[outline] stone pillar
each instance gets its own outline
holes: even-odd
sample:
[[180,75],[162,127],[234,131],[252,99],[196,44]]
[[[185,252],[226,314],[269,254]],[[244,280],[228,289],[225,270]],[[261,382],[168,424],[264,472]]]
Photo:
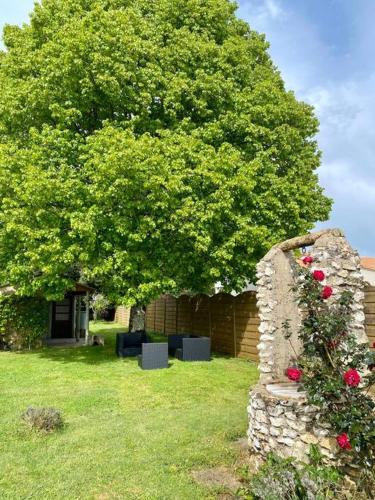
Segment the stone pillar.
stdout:
[[[350,290],[354,294],[352,331],[356,332],[359,342],[366,342],[364,306],[363,278],[360,272],[360,260],[358,254],[349,245],[341,231],[336,229],[323,231],[286,241],[272,248],[257,266],[257,296],[260,319],[260,342],[258,346],[260,362],[260,381],[250,393],[248,438],[250,448],[264,457],[268,452],[272,451],[283,457],[292,456],[307,462],[310,444],[319,444],[328,462],[335,461],[336,441],[326,424],[319,422],[319,416],[316,409],[307,405],[305,395],[298,391],[298,384],[289,382],[285,375],[285,369],[292,364],[301,351],[301,344],[298,338],[298,332],[301,325],[301,312],[298,307],[292,288],[298,275],[298,264],[293,253],[293,249],[312,244],[309,252],[314,258],[312,269],[321,269],[325,272],[327,281],[333,288],[335,294],[328,300],[333,300],[344,290]],[[285,339],[283,324],[288,319],[291,333],[290,341]]]
[[[298,336],[298,331],[301,321],[300,311],[296,303],[294,294],[291,288],[295,282],[297,264],[291,251],[286,253],[275,246],[260,262],[257,267],[257,303],[261,322],[259,327],[260,339],[258,346],[260,362],[260,384],[287,382],[285,370],[301,352],[301,346]],[[289,321],[292,334],[289,342],[285,340],[283,325],[284,321]]]

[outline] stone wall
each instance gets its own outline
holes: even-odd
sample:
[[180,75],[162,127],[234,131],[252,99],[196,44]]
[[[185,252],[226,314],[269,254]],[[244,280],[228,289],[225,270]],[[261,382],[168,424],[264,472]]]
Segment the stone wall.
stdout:
[[352,331],[356,334],[359,342],[368,342],[365,330],[364,297],[364,288],[365,284],[361,271],[360,258],[357,252],[353,250],[342,234],[333,233],[325,233],[316,242],[312,248],[310,254],[314,257],[315,261],[312,270],[318,268],[323,270],[326,275],[326,281],[332,286],[334,293],[331,300],[335,300],[335,296],[340,295],[344,290],[348,290],[354,293],[353,312],[353,322],[351,326]]
[[333,460],[334,456],[333,452],[336,447],[336,439],[329,437],[329,427],[325,424],[318,422],[316,410],[306,404],[306,400],[291,386],[284,388],[284,395],[280,394],[276,395],[269,393],[265,387],[260,386],[250,394],[250,404],[248,408],[250,423],[248,438],[252,449],[264,457],[272,451],[285,458],[294,457],[302,461],[307,461],[307,454],[310,444],[318,444],[327,461]]
[[[354,293],[352,332],[356,333],[359,342],[367,342],[364,324],[364,284],[360,269],[360,260],[357,252],[352,249],[340,230],[327,230],[285,242],[271,249],[257,267],[258,307],[261,321],[259,329],[261,335],[258,347],[260,360],[260,382],[250,393],[249,416],[249,444],[251,449],[265,457],[268,452],[272,451],[284,457],[291,456],[307,461],[310,444],[319,444],[328,462],[334,460],[337,447],[335,438],[331,437],[327,425],[319,422],[319,415],[316,409],[307,405],[305,395],[298,391],[298,384],[289,382],[285,376],[285,369],[292,364],[302,349],[298,337],[298,331],[301,324],[301,315],[291,288],[296,282],[298,274],[298,264],[294,256],[293,249],[310,244],[309,254],[315,259],[311,270],[320,269],[326,273],[326,283],[333,287],[334,293],[329,300],[334,301],[345,289]],[[290,341],[285,339],[283,325],[287,319],[292,333]]]

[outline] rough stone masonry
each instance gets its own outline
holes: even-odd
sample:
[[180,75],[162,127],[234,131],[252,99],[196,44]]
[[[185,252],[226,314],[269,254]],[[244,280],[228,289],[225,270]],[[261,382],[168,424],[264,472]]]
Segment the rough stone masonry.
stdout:
[[[320,421],[316,409],[307,405],[304,394],[298,391],[298,384],[290,382],[285,375],[285,371],[298,356],[301,350],[301,344],[298,338],[298,332],[301,322],[301,312],[298,307],[292,288],[298,275],[298,264],[292,250],[311,245],[309,253],[314,259],[312,270],[321,269],[325,272],[327,282],[333,287],[334,293],[332,300],[345,289],[354,292],[352,331],[356,333],[359,342],[367,342],[364,324],[364,284],[360,269],[360,261],[358,253],[351,248],[340,229],[332,229],[306,235],[286,241],[272,248],[257,266],[257,298],[260,320],[259,367],[261,380],[250,393],[248,438],[250,448],[264,457],[271,451],[283,457],[292,456],[307,462],[310,444],[319,444],[327,462],[335,461],[336,441],[331,435],[329,427]],[[282,324],[288,319],[292,334],[289,342],[285,339]]]

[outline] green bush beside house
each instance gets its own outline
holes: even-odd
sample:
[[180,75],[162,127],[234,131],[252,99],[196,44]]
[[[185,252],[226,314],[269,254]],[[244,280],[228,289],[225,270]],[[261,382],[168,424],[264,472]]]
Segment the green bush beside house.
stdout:
[[40,345],[43,337],[47,336],[49,325],[49,302],[42,297],[22,297],[12,294],[0,295],[0,349],[22,349],[36,347]]

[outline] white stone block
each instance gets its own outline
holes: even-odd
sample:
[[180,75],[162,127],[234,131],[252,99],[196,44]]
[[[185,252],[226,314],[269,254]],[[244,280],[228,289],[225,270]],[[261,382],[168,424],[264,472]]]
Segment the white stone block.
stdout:
[[306,424],[305,423],[298,420],[295,421],[291,420],[288,419],[288,424],[290,428],[296,431],[300,432],[304,432],[306,428]]
[[286,445],[290,447],[292,447],[293,446],[295,442],[294,439],[293,439],[286,437],[279,437],[277,440],[278,443],[281,443]]
[[294,430],[288,428],[284,428],[282,434],[285,437],[292,438],[290,439],[295,439],[297,436],[297,432]]
[[327,436],[329,433],[330,432],[326,429],[323,429],[318,427],[314,427],[313,430],[314,435],[319,438]]
[[255,413],[255,417],[256,421],[263,423],[267,423],[268,422],[268,418],[266,413],[265,412],[261,410],[257,410]]
[[280,427],[284,425],[285,423],[285,419],[281,417],[270,417],[270,421],[272,426],[276,427]]
[[277,417],[281,416],[284,412],[284,408],[280,406],[276,406],[274,407],[269,409],[268,411],[269,415],[273,417]]
[[288,411],[285,413],[285,417],[286,417],[288,421],[295,421],[297,418],[296,414],[294,413],[296,412]]

